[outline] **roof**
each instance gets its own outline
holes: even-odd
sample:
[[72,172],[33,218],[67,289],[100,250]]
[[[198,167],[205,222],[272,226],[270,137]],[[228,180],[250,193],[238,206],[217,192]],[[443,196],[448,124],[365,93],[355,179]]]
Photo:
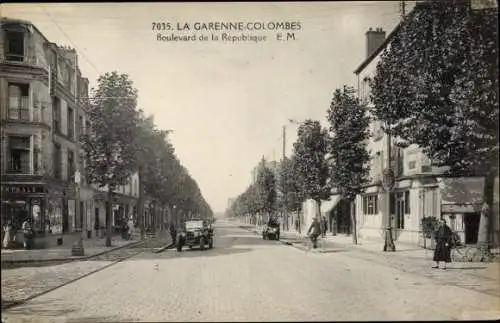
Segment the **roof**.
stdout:
[[39,34],[40,34],[43,39],[48,43],[53,43],[47,39],[44,35],[31,21],[18,19],[17,18],[1,17],[0,18],[0,22],[3,24],[22,24],[30,26]]
[[[387,47],[387,46],[399,31],[401,27],[401,21],[391,32],[386,38],[383,43],[366,58],[354,71],[356,75],[360,74],[369,63],[373,61],[374,58],[378,56],[379,53]],[[415,14],[416,10],[422,8],[424,2],[417,1],[415,7],[410,11],[406,17],[406,19],[412,19]]]

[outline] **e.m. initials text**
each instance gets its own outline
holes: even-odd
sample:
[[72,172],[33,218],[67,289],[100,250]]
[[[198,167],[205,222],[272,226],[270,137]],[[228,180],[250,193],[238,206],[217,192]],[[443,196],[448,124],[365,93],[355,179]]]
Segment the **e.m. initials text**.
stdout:
[[295,35],[296,34],[292,32],[288,32],[285,34],[281,33],[277,33],[277,40],[280,41],[287,41],[296,40]]

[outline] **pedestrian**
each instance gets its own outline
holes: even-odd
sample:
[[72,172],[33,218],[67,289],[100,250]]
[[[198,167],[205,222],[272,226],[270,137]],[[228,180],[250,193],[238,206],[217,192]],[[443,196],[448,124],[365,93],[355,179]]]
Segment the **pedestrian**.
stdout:
[[31,224],[29,218],[28,218],[22,223],[22,227],[24,238],[23,245],[25,249],[29,249],[31,246],[32,231]]
[[176,228],[174,222],[172,222],[174,221],[170,222],[170,226],[169,226],[171,238],[172,238],[172,242],[175,242],[176,240]]
[[11,220],[7,220],[9,221],[5,224],[3,229],[4,231],[3,247],[5,248],[9,248],[11,244],[12,238],[12,232],[13,228]]
[[445,220],[441,219],[435,234],[436,245],[433,259],[437,264],[431,268],[440,268],[439,263],[442,262],[444,263],[443,270],[447,269],[446,268],[446,264],[451,262],[451,250],[453,239],[453,233],[449,226],[447,225]]
[[323,216],[322,219],[322,237],[324,238],[326,235],[328,224],[325,216]]
[[317,248],[317,238],[321,233],[321,225],[319,220],[315,217],[314,217],[312,222],[307,232],[307,234],[310,238],[313,244],[313,248]]

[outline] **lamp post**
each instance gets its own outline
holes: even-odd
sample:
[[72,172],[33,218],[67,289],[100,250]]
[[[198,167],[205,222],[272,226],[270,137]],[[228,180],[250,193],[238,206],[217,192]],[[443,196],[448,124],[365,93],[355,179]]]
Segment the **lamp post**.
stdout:
[[[75,187],[76,192],[75,211],[75,219],[77,215],[81,217],[80,210],[80,190],[81,176],[79,170],[76,170],[74,177]],[[83,232],[83,228],[80,228],[80,233],[78,237],[76,242],[73,245],[71,251],[71,255],[74,256],[84,256],[83,238],[82,236]]]
[[392,234],[391,206],[391,192],[395,182],[395,177],[394,172],[392,168],[391,161],[391,136],[390,131],[387,135],[387,148],[386,146],[387,154],[387,162],[386,167],[383,171],[382,183],[385,190],[385,200],[384,229],[384,245],[383,250],[384,252],[391,251],[391,252],[395,251],[395,246]]

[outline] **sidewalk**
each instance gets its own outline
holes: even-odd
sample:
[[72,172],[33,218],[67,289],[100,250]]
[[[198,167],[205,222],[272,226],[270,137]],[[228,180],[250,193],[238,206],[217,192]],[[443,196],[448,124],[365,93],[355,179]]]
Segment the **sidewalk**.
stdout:
[[114,236],[112,239],[112,247],[105,247],[105,238],[97,238],[85,240],[83,242],[85,255],[83,257],[71,256],[71,247],[65,246],[58,247],[47,249],[34,249],[30,250],[16,249],[1,249],[1,263],[27,263],[53,261],[62,261],[84,259],[104,254],[108,252],[137,244],[140,242],[140,237],[133,236],[131,240],[124,240],[119,236]]
[[[383,252],[383,240],[364,239],[353,245],[352,236],[340,235],[332,236],[330,232],[320,244],[320,249],[322,248],[326,250],[340,248],[347,250],[356,250],[368,255],[374,256],[383,262],[391,263],[406,266],[410,265],[416,271],[428,271],[434,263],[433,260],[433,251],[414,245],[406,243],[396,242],[396,252]],[[496,262],[489,263],[459,262],[452,262],[449,267],[455,269],[466,270],[467,274],[478,278],[492,280],[497,286],[500,282],[500,263]],[[282,232],[283,239],[292,240],[300,236],[297,232]]]

